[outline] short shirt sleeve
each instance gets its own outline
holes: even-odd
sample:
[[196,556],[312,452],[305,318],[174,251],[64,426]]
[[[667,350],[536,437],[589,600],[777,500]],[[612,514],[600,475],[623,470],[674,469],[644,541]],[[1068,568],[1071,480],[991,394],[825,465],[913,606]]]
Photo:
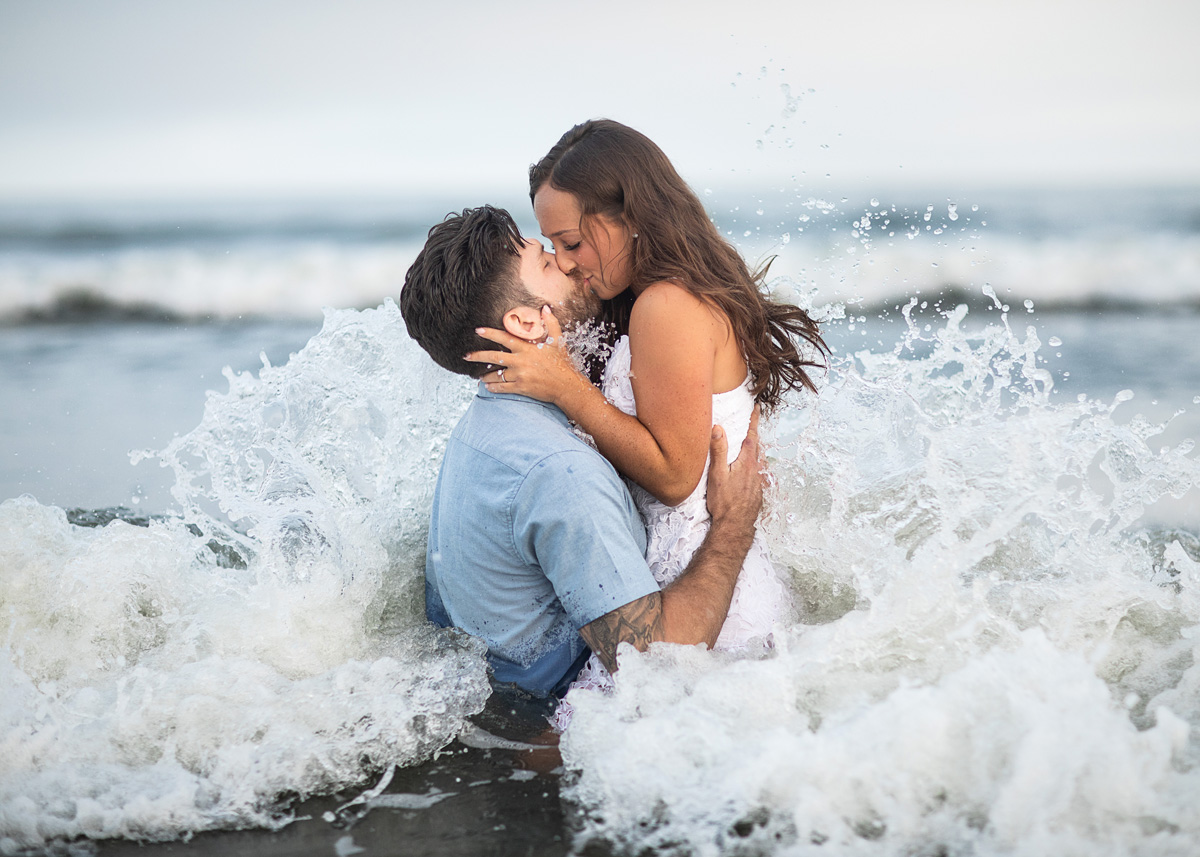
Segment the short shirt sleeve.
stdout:
[[514,538],[524,561],[540,567],[577,629],[624,605],[660,589],[645,560],[645,530],[630,495],[611,466],[590,450],[556,452],[539,461],[526,477],[513,501]]

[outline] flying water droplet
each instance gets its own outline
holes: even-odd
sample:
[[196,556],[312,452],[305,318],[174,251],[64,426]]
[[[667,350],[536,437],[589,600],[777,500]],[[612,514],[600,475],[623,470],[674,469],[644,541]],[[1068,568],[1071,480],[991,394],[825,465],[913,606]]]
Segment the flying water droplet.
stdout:
[[957,205],[956,203],[948,203],[948,216],[951,221],[955,221],[958,220]]

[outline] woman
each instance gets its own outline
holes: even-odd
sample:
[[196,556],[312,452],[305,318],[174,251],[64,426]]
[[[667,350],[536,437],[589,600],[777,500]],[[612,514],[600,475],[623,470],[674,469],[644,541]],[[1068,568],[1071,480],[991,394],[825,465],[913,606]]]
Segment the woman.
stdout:
[[[610,120],[593,120],[574,127],[530,171],[530,194],[542,234],[553,243],[558,265],[605,301],[605,315],[621,336],[604,373],[603,394],[576,370],[561,344],[557,324],[546,308],[543,317],[556,342],[540,348],[491,329],[480,333],[512,352],[475,352],[466,358],[501,366],[483,379],[493,391],[524,394],[555,404],[593,438],[599,451],[629,480],[648,529],[647,562],[663,586],[682,572],[708,529],[703,486],[712,425],[723,425],[735,456],[755,405],[769,414],[790,389],[816,389],[806,369],[820,365],[800,351],[801,343],[817,357],[828,351],[814,322],[801,308],[768,300],[761,288],[766,269],[752,273],[736,250],[719,235],[699,200],[655,144],[639,132]],[[744,565],[717,648],[738,648],[767,635],[788,609],[788,596],[758,541]]]

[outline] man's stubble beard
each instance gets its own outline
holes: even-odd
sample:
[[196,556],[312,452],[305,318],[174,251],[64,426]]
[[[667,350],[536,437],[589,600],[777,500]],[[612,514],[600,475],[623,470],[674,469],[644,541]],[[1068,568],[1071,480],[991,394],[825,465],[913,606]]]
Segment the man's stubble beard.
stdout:
[[581,278],[571,274],[572,283],[575,287],[574,293],[563,302],[559,322],[564,331],[571,327],[575,327],[590,322],[599,315],[601,308],[601,301],[592,291],[584,286]]

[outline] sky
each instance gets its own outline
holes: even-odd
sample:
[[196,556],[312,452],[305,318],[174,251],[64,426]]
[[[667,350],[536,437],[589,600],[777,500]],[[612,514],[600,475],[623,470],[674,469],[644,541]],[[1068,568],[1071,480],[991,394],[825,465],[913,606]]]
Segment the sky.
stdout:
[[692,185],[720,187],[786,181],[808,186],[968,184],[1198,184],[1200,178],[1200,4],[1193,0],[1030,0],[930,2],[710,0],[571,2],[308,0],[0,0],[0,201],[47,198],[440,193],[449,189],[522,194],[527,168],[576,122],[603,115],[633,125],[659,143]]

